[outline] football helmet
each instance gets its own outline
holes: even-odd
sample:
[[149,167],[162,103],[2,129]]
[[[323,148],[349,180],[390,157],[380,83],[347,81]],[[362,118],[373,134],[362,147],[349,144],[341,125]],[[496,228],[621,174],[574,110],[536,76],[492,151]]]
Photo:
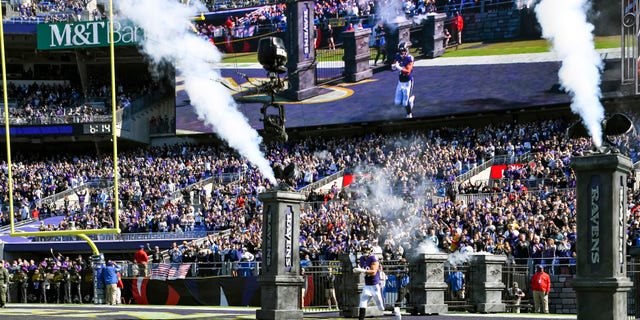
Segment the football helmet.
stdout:
[[409,49],[409,45],[405,42],[401,42],[398,46],[398,52],[401,53],[407,53]]

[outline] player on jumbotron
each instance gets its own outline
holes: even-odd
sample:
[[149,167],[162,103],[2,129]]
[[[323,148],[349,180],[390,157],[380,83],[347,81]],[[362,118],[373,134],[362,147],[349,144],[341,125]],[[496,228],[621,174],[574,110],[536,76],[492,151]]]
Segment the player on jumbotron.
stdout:
[[406,118],[412,118],[412,111],[414,103],[413,86],[414,81],[413,78],[413,69],[414,57],[408,53],[408,46],[405,42],[401,42],[398,47],[398,51],[395,56],[391,67],[393,71],[397,71],[399,74],[398,82],[395,93],[394,104],[398,106],[401,105],[405,107],[406,111]]

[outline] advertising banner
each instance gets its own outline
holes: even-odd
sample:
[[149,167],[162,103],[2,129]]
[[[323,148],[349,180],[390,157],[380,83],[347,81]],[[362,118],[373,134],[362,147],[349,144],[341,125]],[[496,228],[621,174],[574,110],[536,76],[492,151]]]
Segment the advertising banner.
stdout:
[[255,276],[249,277],[220,277],[177,279],[172,281],[156,280],[141,277],[129,278],[123,278],[124,288],[122,293],[125,300],[132,299],[136,304],[145,305],[196,305],[219,306],[260,306],[260,288]]
[[[104,47],[109,46],[111,41],[109,21],[103,20],[99,21],[43,24],[38,24],[37,29],[37,50],[55,50],[75,48]],[[134,46],[141,42],[144,38],[144,31],[139,27],[126,20],[116,20],[113,26],[114,31],[113,33],[114,45],[119,46]]]

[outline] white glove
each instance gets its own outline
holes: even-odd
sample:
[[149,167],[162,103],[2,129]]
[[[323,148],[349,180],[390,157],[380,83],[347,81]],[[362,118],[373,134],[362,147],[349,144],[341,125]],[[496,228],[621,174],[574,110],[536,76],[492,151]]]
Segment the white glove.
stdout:
[[358,267],[354,268],[353,269],[353,273],[365,273],[366,270],[362,268]]
[[403,67],[401,67],[398,63],[396,66],[396,71],[398,71],[398,73],[402,73]]
[[402,69],[401,68],[399,64],[400,63],[396,63],[391,66],[391,67],[393,71],[397,71]]

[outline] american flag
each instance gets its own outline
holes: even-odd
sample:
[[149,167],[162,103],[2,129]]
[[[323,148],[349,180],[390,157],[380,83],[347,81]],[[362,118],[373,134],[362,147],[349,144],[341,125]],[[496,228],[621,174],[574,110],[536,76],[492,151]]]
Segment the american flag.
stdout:
[[167,276],[167,280],[184,279],[187,275],[191,267],[191,264],[172,264],[171,268]]
[[184,279],[187,275],[191,267],[191,264],[181,264],[173,263],[175,264],[167,263],[160,263],[154,264],[152,266],[150,278],[154,280],[167,280]]
[[150,278],[154,280],[166,280],[167,276],[168,273],[171,268],[171,265],[167,263],[160,263],[156,264],[152,264],[151,269],[151,273]]

